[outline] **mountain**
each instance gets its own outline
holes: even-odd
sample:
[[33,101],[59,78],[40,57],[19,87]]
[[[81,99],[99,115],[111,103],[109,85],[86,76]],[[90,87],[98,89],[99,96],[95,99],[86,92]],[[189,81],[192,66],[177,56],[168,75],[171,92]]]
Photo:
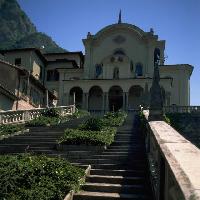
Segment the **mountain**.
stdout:
[[35,26],[30,20],[26,14],[20,7],[17,1],[15,0],[0,0],[0,49],[22,48],[30,47],[34,47],[39,48],[43,46],[45,47],[44,50],[46,52],[63,52],[67,51],[65,50],[60,47],[53,41],[51,37],[48,36],[44,33],[38,32]]
[[58,46],[50,37],[43,33],[39,32],[35,32],[35,33],[30,34],[17,41],[13,46],[12,44],[12,48],[29,48],[34,47],[39,48],[44,47],[44,49],[42,49],[43,52],[48,53],[55,53],[53,52],[60,53],[65,52],[67,51],[63,49]]

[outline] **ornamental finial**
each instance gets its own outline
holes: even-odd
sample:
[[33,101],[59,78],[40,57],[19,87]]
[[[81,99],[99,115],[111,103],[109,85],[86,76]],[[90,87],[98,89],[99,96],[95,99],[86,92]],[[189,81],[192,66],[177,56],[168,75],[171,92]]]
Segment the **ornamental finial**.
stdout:
[[118,24],[121,24],[122,23],[121,16],[121,9],[120,9],[118,21]]

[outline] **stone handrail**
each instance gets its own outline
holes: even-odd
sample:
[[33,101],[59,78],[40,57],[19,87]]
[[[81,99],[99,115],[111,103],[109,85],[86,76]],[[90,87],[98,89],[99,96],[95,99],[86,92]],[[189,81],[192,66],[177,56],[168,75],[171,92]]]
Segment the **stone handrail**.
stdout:
[[[48,108],[34,108],[36,109],[23,110],[11,111],[13,110],[7,111],[1,111],[0,114],[0,124],[8,124],[19,123],[23,123],[27,121],[29,121],[40,116],[42,112],[43,112]],[[74,105],[70,105],[68,106],[63,106],[55,107],[59,112],[61,116],[72,115],[75,111],[75,107]]]
[[173,105],[171,106],[164,106],[164,112],[167,113],[200,113],[200,106],[179,106]]
[[150,170],[151,176],[151,180],[156,200],[200,200],[200,150],[190,142],[187,140],[169,125],[163,121],[148,121],[148,111],[143,111],[145,118],[143,126],[143,132],[145,136],[146,148],[148,156]]

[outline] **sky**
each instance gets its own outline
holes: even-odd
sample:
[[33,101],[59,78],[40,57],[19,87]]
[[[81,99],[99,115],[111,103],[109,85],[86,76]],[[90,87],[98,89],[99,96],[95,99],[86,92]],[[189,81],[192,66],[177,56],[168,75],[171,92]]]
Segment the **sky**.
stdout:
[[160,40],[166,40],[165,54],[166,58],[165,64],[189,64],[194,66],[190,84],[191,88],[191,105],[200,105],[200,0],[17,0],[21,7],[26,13],[37,28],[38,31],[48,34],[57,44],[69,51],[84,51],[84,47],[82,41],[86,36],[88,32],[94,34],[104,27],[117,22],[120,8],[122,11],[122,22],[133,24],[145,31],[149,31],[151,27],[154,29],[154,33],[158,35]]

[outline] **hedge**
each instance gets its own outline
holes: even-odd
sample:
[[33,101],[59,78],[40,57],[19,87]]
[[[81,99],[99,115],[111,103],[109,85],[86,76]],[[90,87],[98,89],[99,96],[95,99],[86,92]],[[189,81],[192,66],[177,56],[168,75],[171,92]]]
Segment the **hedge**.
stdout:
[[106,113],[102,119],[102,121],[105,127],[106,126],[121,126],[124,122],[127,116],[128,115],[124,112],[120,111],[116,112],[110,112]]
[[63,136],[57,141],[59,145],[60,144],[65,144],[78,145],[82,144],[87,145],[99,145],[97,146],[109,145],[114,141],[114,137],[116,133],[116,128],[106,127],[100,131],[83,130],[75,129],[66,129]]
[[6,135],[12,135],[12,134],[17,132],[20,131],[24,130],[24,125],[20,124],[13,125],[5,124],[4,125],[0,125],[0,137]]
[[60,118],[56,117],[49,117],[43,116],[39,116],[39,117],[27,122],[26,121],[26,126],[31,127],[40,126],[55,125],[56,125],[60,123]]
[[77,167],[73,166],[65,160],[60,158],[50,158],[44,155],[36,156],[28,154],[16,155],[4,155],[0,156],[0,199],[13,200],[52,200],[63,200],[67,193],[72,189],[76,191],[78,190],[81,182],[83,182],[84,170]]

